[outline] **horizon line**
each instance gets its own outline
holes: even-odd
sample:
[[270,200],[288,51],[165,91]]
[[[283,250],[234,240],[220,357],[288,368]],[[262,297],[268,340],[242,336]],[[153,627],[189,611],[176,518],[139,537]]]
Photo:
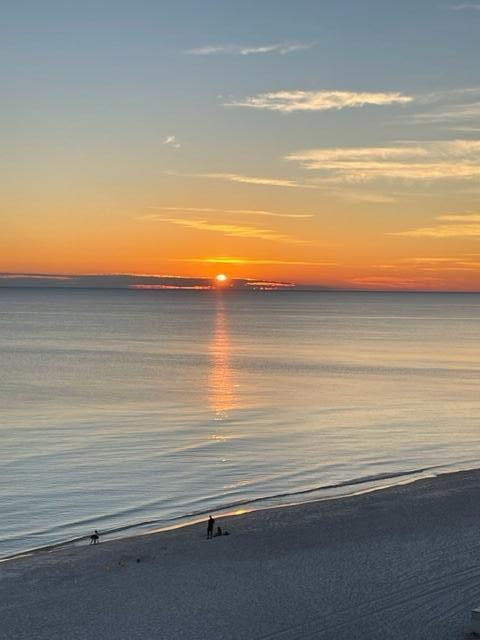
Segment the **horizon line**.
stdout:
[[368,286],[353,286],[349,283],[342,285],[322,283],[298,282],[270,278],[229,277],[226,283],[216,281],[216,276],[184,276],[169,274],[101,273],[82,273],[10,272],[0,272],[0,289],[56,289],[143,290],[155,291],[168,290],[196,290],[251,291],[286,291],[340,292],[417,293],[465,293],[469,294],[480,293],[480,289],[434,288],[427,286],[416,286],[412,283],[405,283],[411,286],[378,285]]

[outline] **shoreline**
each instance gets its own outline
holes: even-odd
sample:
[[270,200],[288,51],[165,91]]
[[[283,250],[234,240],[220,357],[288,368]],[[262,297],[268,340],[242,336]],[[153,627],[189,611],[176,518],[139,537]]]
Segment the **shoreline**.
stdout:
[[0,564],[0,581],[5,595],[0,602],[0,613],[7,638],[34,637],[38,640],[85,640],[101,633],[106,640],[151,638],[233,640],[260,639],[299,640],[304,638],[372,640],[377,639],[461,640],[467,637],[470,608],[480,605],[480,470],[453,472],[355,496],[260,510],[216,520],[232,535],[205,541],[205,522],[172,530],[101,542],[96,546],[71,546],[25,555]]
[[[382,492],[395,487],[415,483],[445,475],[479,471],[480,467],[464,466],[473,461],[466,461],[461,465],[444,464],[412,470],[381,474],[374,476],[359,478],[291,493],[286,493],[256,498],[252,500],[242,500],[212,511],[222,518],[228,518],[247,513],[254,513],[278,509],[282,509],[328,501],[343,500],[376,492]],[[133,539],[191,527],[205,520],[211,511],[210,509],[190,515],[180,516],[170,523],[164,525],[155,520],[128,524],[112,530],[101,532],[102,539],[108,542]],[[0,566],[4,563],[23,557],[46,553],[65,548],[75,548],[90,540],[90,532],[83,536],[28,549],[0,557]],[[350,488],[354,489],[345,493],[335,493],[335,491]],[[304,500],[294,500],[294,497],[313,496]],[[332,495],[313,495],[333,491]],[[293,500],[281,501],[287,498],[293,498]],[[132,533],[123,535],[127,530]]]

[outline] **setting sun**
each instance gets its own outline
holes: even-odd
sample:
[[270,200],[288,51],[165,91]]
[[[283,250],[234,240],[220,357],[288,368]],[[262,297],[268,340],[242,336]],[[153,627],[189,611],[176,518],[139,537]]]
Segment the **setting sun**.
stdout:
[[216,275],[215,279],[217,283],[222,284],[226,282],[228,279],[228,275],[227,277],[224,273]]

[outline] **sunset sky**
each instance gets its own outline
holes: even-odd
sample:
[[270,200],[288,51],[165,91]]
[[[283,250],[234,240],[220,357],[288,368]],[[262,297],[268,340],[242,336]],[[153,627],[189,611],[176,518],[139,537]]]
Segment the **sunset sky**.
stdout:
[[6,274],[147,274],[209,279],[221,271],[232,277],[346,288],[480,290],[480,3],[433,0],[231,0],[45,1],[20,0],[3,7],[0,35],[2,46],[2,142],[0,271]]

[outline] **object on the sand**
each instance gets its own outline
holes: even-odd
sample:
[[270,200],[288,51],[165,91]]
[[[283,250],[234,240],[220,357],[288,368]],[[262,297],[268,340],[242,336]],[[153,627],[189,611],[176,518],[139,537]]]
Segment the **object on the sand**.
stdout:
[[476,607],[478,608],[472,610],[471,613],[471,630],[476,634],[480,635],[480,607]]
[[222,536],[222,530],[220,526],[219,527],[218,525],[215,533],[215,537]]
[[99,543],[99,538],[100,536],[97,530],[95,530],[93,534],[90,537],[90,544],[93,545],[91,544],[95,545]]

